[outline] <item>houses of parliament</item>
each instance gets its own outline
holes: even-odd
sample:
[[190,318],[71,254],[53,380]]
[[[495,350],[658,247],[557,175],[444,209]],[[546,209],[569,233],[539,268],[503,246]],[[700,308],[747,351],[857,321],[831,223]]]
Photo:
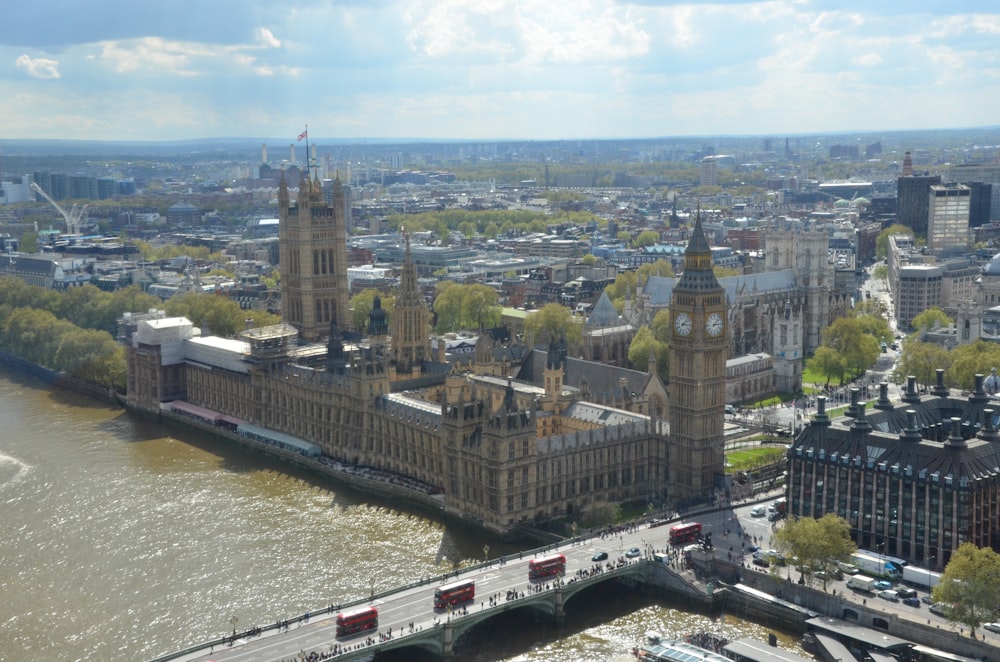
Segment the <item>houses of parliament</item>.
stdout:
[[586,391],[565,384],[566,340],[551,338],[545,360],[543,386],[517,380],[497,369],[485,351],[469,364],[450,365],[430,348],[430,313],[419,291],[416,270],[407,250],[391,321],[376,299],[364,335],[350,328],[344,193],[339,180],[334,183],[332,204],[325,202],[319,182],[304,179],[293,197],[283,179],[279,186],[279,233],[283,322],[276,326],[247,329],[234,339],[201,335],[195,321],[179,318],[136,319],[127,334],[128,406],[155,414],[169,408],[208,413],[227,429],[255,429],[332,461],[394,473],[431,487],[445,512],[503,535],[520,526],[581,519],[588,509],[602,504],[683,502],[709,498],[724,487],[723,429],[729,335],[726,294],[713,273],[711,251],[698,219],[685,254],[685,270],[672,289],[671,381],[667,406],[618,408],[586,400]]

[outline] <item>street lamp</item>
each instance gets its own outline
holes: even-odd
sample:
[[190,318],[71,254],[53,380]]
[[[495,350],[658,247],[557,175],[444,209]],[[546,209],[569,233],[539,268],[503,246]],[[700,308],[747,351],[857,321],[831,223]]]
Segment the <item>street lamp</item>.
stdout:
[[490,549],[488,544],[485,544],[483,548],[484,556],[484,562],[488,562],[489,560],[489,549]]
[[236,635],[236,626],[238,621],[238,617],[234,615],[231,617],[230,621],[233,627],[232,634],[234,638]]
[[374,601],[374,590],[375,578],[373,574],[370,578],[370,600]]

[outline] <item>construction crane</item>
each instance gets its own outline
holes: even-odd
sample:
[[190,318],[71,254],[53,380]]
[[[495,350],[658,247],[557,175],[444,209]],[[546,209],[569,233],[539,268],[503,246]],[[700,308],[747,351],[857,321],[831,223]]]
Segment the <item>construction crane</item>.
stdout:
[[51,197],[36,183],[32,182],[30,188],[50,203],[64,218],[67,229],[67,234],[78,234],[81,228],[82,220],[85,215],[87,207],[86,204],[81,207],[74,203],[68,212]]

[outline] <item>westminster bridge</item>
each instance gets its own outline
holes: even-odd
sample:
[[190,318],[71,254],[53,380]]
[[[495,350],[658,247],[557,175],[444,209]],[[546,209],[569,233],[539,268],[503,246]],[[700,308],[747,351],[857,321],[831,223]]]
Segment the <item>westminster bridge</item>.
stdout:
[[[380,593],[350,603],[336,604],[269,624],[238,629],[223,637],[157,658],[153,662],[180,660],[186,662],[273,662],[307,659],[344,661],[370,659],[378,652],[420,649],[422,657],[451,659],[462,646],[462,637],[480,625],[514,610],[523,610],[538,620],[558,624],[563,621],[565,605],[606,582],[616,582],[640,591],[657,586],[706,600],[705,586],[689,583],[671,564],[666,542],[669,527],[651,528],[646,524],[621,531],[562,543],[490,561]],[[336,637],[336,614],[370,606],[378,609],[378,629],[344,637]],[[471,580],[475,582],[475,599],[448,610],[433,608],[434,593],[438,586]],[[566,557],[565,575],[529,580],[528,569],[529,560],[559,553]]]

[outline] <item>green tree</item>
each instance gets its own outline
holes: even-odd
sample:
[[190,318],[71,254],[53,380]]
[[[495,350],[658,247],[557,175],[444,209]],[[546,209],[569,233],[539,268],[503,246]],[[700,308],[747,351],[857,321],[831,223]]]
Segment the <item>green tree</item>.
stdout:
[[552,340],[565,336],[567,343],[570,348],[578,347],[582,337],[582,329],[581,320],[574,317],[572,311],[567,307],[557,303],[549,303],[526,317],[525,322],[525,341],[528,346],[539,346]]
[[376,290],[369,288],[360,292],[350,299],[350,304],[352,319],[353,329],[361,333],[366,333],[369,319],[369,315],[374,306],[374,300],[376,296],[380,296],[381,307],[387,311],[387,316],[391,324],[392,315],[394,308],[395,298],[390,296],[382,295]]
[[646,372],[648,365],[651,352],[654,357],[657,374],[664,383],[669,382],[669,348],[667,344],[658,340],[649,326],[643,326],[638,331],[630,344],[628,351],[628,358],[633,369]]
[[588,253],[583,256],[580,261],[584,264],[589,266],[593,266],[597,262],[597,258],[592,254]]
[[953,321],[945,312],[938,307],[933,307],[923,311],[914,317],[911,321],[911,326],[921,332],[929,331],[938,327],[945,328],[951,325]]
[[638,248],[655,245],[659,243],[660,239],[659,233],[653,230],[645,230],[640,232],[633,241],[633,247]]
[[[873,337],[879,342],[891,342],[893,338],[892,330],[887,320],[883,317],[876,315],[865,314],[856,309],[856,313],[855,318],[860,326],[862,332]],[[874,302],[866,302],[881,305],[882,301]]]
[[637,268],[636,275],[636,284],[639,286],[645,286],[651,276],[664,277],[674,277],[672,264],[667,260],[662,258],[650,263],[646,263]]
[[951,364],[951,355],[949,351],[937,344],[921,342],[911,339],[907,344],[903,355],[900,360],[896,375],[897,379],[902,379],[908,376],[914,376],[919,384],[936,384],[936,369],[941,368],[948,372]]
[[880,341],[866,333],[864,325],[858,318],[844,317],[837,319],[823,331],[823,345],[835,350],[844,359],[847,375],[853,378],[861,376],[878,358],[880,354]]
[[885,284],[888,280],[888,266],[885,264],[878,264],[873,268],[872,273],[873,278],[880,280]]
[[811,581],[815,572],[821,571],[825,573],[823,585],[825,591],[827,579],[834,570],[838,562],[846,562],[857,549],[850,536],[850,525],[846,520],[833,513],[828,513],[819,519],[808,517],[788,520],[775,534],[776,546],[787,557],[797,559],[802,573]]
[[38,233],[30,231],[26,231],[21,235],[18,246],[19,251],[28,254],[33,254],[38,252]]
[[115,383],[114,363],[108,361],[108,357],[114,357],[121,349],[121,356],[124,361],[124,352],[111,335],[105,331],[76,328],[63,334],[56,349],[54,369],[94,383],[110,385]]
[[247,316],[235,301],[219,295],[195,292],[189,292],[184,294],[172,296],[165,304],[165,310],[169,316],[185,317],[197,326],[207,326],[211,333],[218,336],[231,338],[244,329]]
[[720,266],[713,266],[713,274],[718,278],[724,278],[743,275],[742,271],[737,269]]
[[464,285],[449,281],[442,281],[437,284],[437,293],[433,307],[437,319],[436,330],[441,333],[456,331],[464,329],[479,329],[496,327],[500,322],[502,310],[497,292],[493,288],[479,284]]
[[970,636],[976,638],[976,629],[986,622],[993,620],[997,607],[1000,603],[1000,556],[990,548],[980,548],[972,543],[964,542],[954,551],[939,583],[932,590],[932,595],[935,602],[939,602],[949,606],[945,611],[945,615],[950,621],[963,624],[969,628]]
[[668,344],[672,336],[672,326],[670,309],[661,309],[654,317],[650,325],[652,331],[655,338],[664,344]]
[[888,252],[888,237],[891,235],[909,234],[910,236],[914,234],[913,230],[907,226],[900,224],[894,224],[881,232],[876,239],[876,257],[879,259],[885,259]]
[[1000,368],[1000,344],[978,340],[973,343],[959,345],[949,352],[950,363],[945,375],[945,380],[948,385],[965,390],[972,390],[975,385],[975,374],[989,375],[993,368]]
[[815,374],[824,376],[826,379],[825,385],[830,385],[831,379],[836,379],[842,385],[847,369],[846,361],[835,349],[821,344],[816,350],[814,354],[806,362],[806,367],[808,371]]

